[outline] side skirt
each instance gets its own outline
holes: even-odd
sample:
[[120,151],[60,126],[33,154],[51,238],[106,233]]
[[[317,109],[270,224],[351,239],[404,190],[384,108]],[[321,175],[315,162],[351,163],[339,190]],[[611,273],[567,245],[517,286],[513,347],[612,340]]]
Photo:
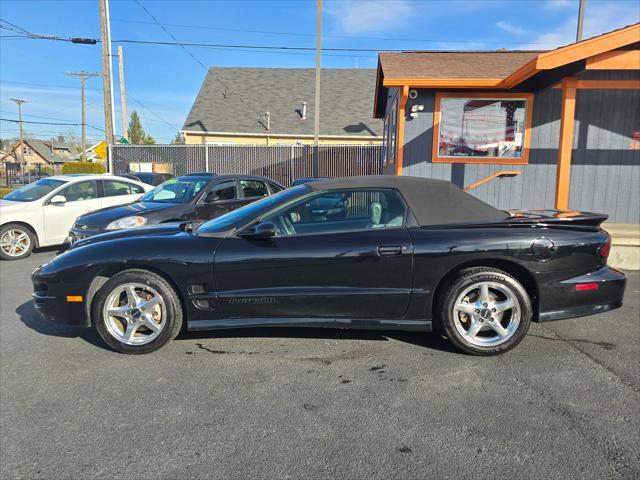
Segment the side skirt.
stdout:
[[208,320],[187,321],[187,331],[194,331],[228,329],[259,327],[309,327],[377,330],[394,330],[424,332],[432,332],[432,320],[389,320],[385,319],[379,320],[354,319],[308,318],[239,318]]

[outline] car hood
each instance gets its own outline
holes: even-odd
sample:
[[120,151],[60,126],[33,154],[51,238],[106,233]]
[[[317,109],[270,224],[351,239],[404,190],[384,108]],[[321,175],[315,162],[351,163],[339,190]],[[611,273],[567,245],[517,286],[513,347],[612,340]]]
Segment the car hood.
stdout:
[[2,209],[2,213],[5,214],[9,213],[18,212],[27,208],[34,202],[19,202],[2,199],[0,199],[0,208]]
[[143,228],[137,228],[116,230],[86,238],[75,243],[68,250],[74,249],[93,244],[107,241],[125,239],[142,236],[167,236],[181,233],[180,223],[176,222]]
[[155,202],[135,202],[128,204],[108,207],[93,211],[90,213],[78,217],[75,223],[78,225],[84,225],[98,227],[103,227],[114,221],[125,217],[139,215],[143,216],[147,213],[175,207],[180,204]]

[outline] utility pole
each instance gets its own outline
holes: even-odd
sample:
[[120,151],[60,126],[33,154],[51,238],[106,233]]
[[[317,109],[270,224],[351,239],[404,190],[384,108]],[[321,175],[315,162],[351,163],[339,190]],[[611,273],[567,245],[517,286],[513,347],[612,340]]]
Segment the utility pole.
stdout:
[[22,113],[21,108],[23,103],[28,103],[26,100],[11,98],[12,101],[16,103],[18,107],[19,127],[20,142],[19,153],[20,158],[19,163],[22,168],[22,173],[24,177],[24,138],[22,118]]
[[93,77],[98,76],[98,72],[89,72],[81,71],[79,72],[66,72],[66,75],[80,78],[81,84],[81,110],[82,114],[81,126],[82,132],[81,136],[82,150],[82,159],[86,158],[86,133],[85,131],[86,127],[85,104],[85,83],[86,79]]
[[124,75],[123,47],[118,45],[119,76],[121,104],[122,129],[123,137],[128,141],[127,119],[126,102]]
[[585,6],[586,0],[580,0],[579,3],[579,7],[578,20],[576,38],[576,42],[578,42],[582,40],[583,36],[583,30],[584,16]]
[[316,35],[316,52],[315,91],[314,127],[314,151],[312,172],[314,177],[319,176],[319,139],[320,117],[320,98],[321,52],[322,24],[322,0],[317,0],[317,12]]
[[109,9],[108,0],[100,0],[100,19],[101,33],[102,55],[102,69],[103,91],[104,103],[105,125],[105,133],[107,144],[113,144],[115,141],[115,122],[113,110],[113,83],[111,45],[111,40],[109,20]]

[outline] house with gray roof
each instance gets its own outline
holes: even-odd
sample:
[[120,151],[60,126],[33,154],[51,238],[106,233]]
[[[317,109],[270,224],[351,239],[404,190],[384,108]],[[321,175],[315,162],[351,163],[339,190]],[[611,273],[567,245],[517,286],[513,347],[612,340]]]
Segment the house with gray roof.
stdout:
[[[182,129],[187,144],[258,144],[263,145],[312,144],[314,138],[315,70],[302,68],[239,68],[211,67],[207,74]],[[376,73],[375,69],[323,69],[321,75],[320,144],[381,144],[383,127],[381,120],[372,117],[372,99],[375,91]]]
[[73,153],[73,148],[70,144],[59,141],[45,141],[33,139],[25,139],[21,141],[19,140],[9,148],[5,152],[0,159],[1,162],[21,164],[26,171],[44,167],[53,168],[55,171],[65,163],[77,160],[78,155]]

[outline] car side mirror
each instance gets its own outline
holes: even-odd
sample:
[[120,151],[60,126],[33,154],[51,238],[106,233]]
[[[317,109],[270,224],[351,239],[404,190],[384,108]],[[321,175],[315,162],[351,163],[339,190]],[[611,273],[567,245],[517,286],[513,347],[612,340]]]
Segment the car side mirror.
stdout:
[[50,203],[56,205],[64,205],[67,201],[66,197],[63,195],[56,195],[51,198]]
[[276,229],[274,224],[270,221],[266,221],[258,224],[240,233],[239,236],[247,238],[258,239],[266,239],[270,238],[275,237],[276,233]]

